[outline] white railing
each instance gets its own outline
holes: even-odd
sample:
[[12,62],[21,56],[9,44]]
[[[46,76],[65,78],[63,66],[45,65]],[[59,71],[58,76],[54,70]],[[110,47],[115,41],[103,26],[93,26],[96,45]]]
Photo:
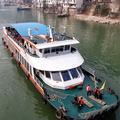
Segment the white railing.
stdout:
[[94,70],[85,65],[82,65],[82,68],[86,71],[94,76],[96,75],[94,73],[96,72]]

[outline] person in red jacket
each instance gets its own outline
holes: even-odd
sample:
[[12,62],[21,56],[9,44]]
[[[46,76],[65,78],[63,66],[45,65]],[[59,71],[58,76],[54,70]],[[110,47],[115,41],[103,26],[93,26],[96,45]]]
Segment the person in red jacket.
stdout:
[[86,89],[87,91],[87,96],[90,95],[91,95],[91,86],[89,84]]
[[78,109],[81,109],[83,107],[84,101],[83,103],[83,98],[81,97],[78,101]]

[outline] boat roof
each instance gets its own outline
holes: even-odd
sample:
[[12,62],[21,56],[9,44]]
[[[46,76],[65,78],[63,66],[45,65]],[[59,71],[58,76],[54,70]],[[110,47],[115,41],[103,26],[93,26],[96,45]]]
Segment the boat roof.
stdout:
[[31,29],[32,33],[32,35],[39,35],[49,33],[49,28],[45,25],[40,23],[34,22],[27,22],[23,23],[14,23],[8,24],[11,26],[16,29],[18,33],[22,36],[28,36],[28,29]]
[[48,43],[46,42],[43,44],[38,44],[36,45],[37,49],[41,49],[55,47],[60,46],[69,45],[78,44],[80,42],[75,39],[74,40],[70,40],[58,41],[60,42],[57,41]]

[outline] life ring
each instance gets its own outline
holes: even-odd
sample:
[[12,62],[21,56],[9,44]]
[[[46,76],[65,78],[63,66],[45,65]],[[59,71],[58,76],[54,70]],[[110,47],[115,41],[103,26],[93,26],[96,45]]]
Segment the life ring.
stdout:
[[43,104],[47,104],[47,101],[44,95],[43,94],[42,99]]
[[55,113],[55,116],[59,119],[63,118],[62,117],[62,113],[61,110],[57,109]]

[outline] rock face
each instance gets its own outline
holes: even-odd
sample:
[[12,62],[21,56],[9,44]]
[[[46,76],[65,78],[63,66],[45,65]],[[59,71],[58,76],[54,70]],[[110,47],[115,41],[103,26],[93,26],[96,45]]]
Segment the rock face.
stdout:
[[106,24],[120,24],[120,20],[118,19],[111,19],[107,17],[101,17],[88,15],[80,14],[81,15],[76,15],[73,17],[81,20],[90,21]]
[[95,16],[94,17],[93,13],[95,9],[96,5],[92,5],[92,6],[89,11],[89,12],[86,13],[88,14],[78,14],[74,15],[74,18],[81,19],[79,20],[91,21],[100,23],[105,24],[120,24],[120,12],[119,14],[120,10],[119,12],[120,6],[119,5],[112,3],[110,3],[108,4],[110,9],[111,9],[111,11],[109,15],[105,17],[99,16],[101,15]]

